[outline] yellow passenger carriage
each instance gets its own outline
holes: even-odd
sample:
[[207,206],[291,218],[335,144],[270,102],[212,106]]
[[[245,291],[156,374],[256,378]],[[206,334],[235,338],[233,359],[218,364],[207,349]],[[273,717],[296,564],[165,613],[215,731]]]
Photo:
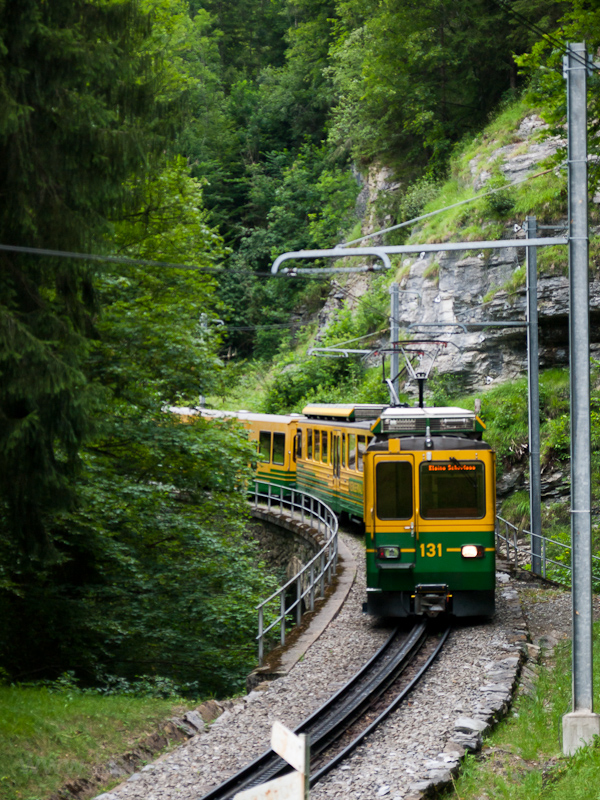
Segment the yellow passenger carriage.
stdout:
[[303,415],[298,421],[297,444],[297,484],[298,488],[322,499],[337,513],[345,512],[349,515],[363,519],[363,481],[365,452],[372,437],[371,424],[384,409],[384,405],[364,404],[322,404],[306,406],[303,410]]

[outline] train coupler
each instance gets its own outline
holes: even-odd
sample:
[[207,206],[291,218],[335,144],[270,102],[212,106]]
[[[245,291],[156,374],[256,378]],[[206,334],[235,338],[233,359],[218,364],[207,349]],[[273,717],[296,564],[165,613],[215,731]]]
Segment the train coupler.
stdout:
[[448,592],[448,585],[444,584],[418,584],[415,588],[415,593],[412,598],[414,605],[414,613],[417,615],[426,615],[430,617],[434,617],[441,613],[449,611],[450,604],[452,595]]

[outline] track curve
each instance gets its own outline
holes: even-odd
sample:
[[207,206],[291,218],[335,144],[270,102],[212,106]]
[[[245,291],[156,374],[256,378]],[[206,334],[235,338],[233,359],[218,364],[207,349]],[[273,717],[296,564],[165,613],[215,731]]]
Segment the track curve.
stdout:
[[[311,787],[341,761],[386,717],[395,709],[410,692],[439,653],[450,631],[449,627],[433,633],[425,622],[419,622],[407,634],[396,628],[376,654],[334,695],[295,729],[295,733],[309,734],[311,745]],[[289,765],[270,749],[227,780],[203,796],[200,800],[229,800],[238,792],[269,781],[290,771]]]

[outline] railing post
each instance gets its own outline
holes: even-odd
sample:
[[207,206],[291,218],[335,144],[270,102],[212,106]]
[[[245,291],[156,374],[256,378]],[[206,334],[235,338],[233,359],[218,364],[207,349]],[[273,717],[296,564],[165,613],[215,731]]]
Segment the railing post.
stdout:
[[[534,544],[534,534],[532,530],[530,533],[530,549],[529,554],[530,558],[530,562],[532,565],[532,573],[533,571],[533,566]],[[538,562],[538,572],[534,574],[540,574],[541,572],[540,566]],[[536,552],[539,560],[539,553]]]
[[338,551],[337,535],[333,543],[334,554],[333,567],[333,575],[336,576],[337,574]]
[[258,656],[259,666],[263,666],[264,654],[263,627],[263,607],[262,604],[259,608],[258,631]]
[[513,532],[513,539],[515,551],[515,569],[519,568],[518,567],[518,551],[517,538],[518,530],[515,525]]
[[296,583],[296,624],[299,625],[301,621],[302,611],[301,607],[302,595],[302,578],[299,574]]
[[543,549],[543,576],[545,579],[547,574],[546,555],[546,540],[544,537],[542,541]]
[[[291,620],[294,607],[297,611],[293,616],[294,624],[300,624],[302,616],[302,601],[308,596],[304,604],[304,610],[314,611],[317,591],[320,591],[320,598],[325,598],[325,586],[330,584],[337,572],[338,556],[338,526],[337,517],[331,509],[317,498],[295,489],[265,482],[266,491],[261,491],[259,481],[254,481],[254,507],[259,508],[259,497],[266,502],[266,512],[274,512],[278,507],[280,515],[289,507],[291,511],[291,518],[296,519],[295,513],[298,506],[299,512],[298,519],[307,520],[309,525],[316,531],[321,540],[325,539],[318,552],[311,561],[309,570],[304,568],[290,580],[290,588],[295,585],[296,600],[291,604],[289,610]],[[283,646],[286,641],[286,591],[281,589],[267,600],[275,602],[278,593],[280,598],[280,615],[267,627],[268,631],[280,624],[280,641]],[[264,663],[265,633],[264,601],[258,609],[258,653],[259,665]],[[304,577],[310,569],[310,582],[306,589]]]
[[324,553],[321,553],[320,560],[320,595],[322,599],[325,593],[325,560]]

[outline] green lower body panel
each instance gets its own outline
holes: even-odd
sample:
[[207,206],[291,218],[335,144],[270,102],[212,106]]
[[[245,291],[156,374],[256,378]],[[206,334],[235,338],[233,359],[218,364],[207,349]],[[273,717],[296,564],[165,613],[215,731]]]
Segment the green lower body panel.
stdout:
[[405,617],[425,615],[435,615],[442,613],[456,617],[491,617],[495,610],[495,595],[494,590],[484,590],[480,591],[455,591],[450,598],[440,596],[440,610],[434,610],[438,607],[433,605],[436,601],[432,600],[429,606],[419,607],[419,593],[412,591],[368,591],[366,603],[364,609],[367,613],[384,617]]
[[350,486],[348,491],[331,485],[326,481],[306,470],[299,470],[296,483],[298,489],[313,495],[329,505],[336,514],[345,513],[362,518],[363,512],[362,483],[355,481],[356,486]]
[[[490,617],[494,612],[495,568],[494,532],[478,530],[423,532],[413,538],[412,532],[392,531],[376,533],[375,542],[367,544],[367,611],[377,615],[402,617],[423,614],[431,616],[443,613],[459,617],[482,616]],[[393,546],[401,551],[399,557],[387,560],[378,557],[378,547]],[[471,559],[463,556],[461,548],[465,545],[478,545],[482,555]]]
[[[283,470],[275,470],[263,471],[259,469],[256,475],[256,479],[258,484],[258,490],[263,493],[268,492],[268,483],[283,487],[290,490],[296,488],[296,473]],[[277,490],[272,491],[273,496],[277,496]],[[289,494],[287,492],[285,496]]]

